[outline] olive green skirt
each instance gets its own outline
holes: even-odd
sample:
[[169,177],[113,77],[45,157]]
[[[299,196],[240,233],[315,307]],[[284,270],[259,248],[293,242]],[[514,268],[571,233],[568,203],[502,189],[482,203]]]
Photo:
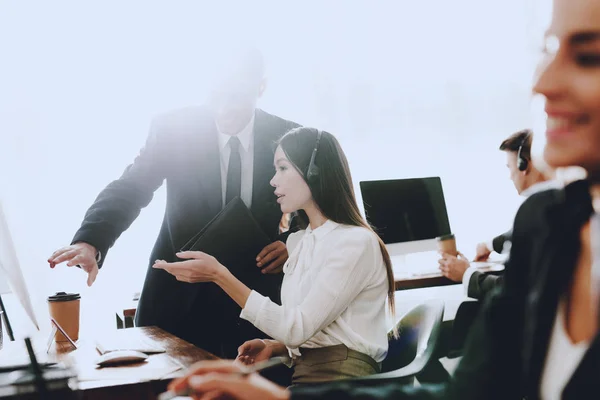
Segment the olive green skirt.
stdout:
[[292,378],[292,385],[323,382],[375,374],[381,372],[381,364],[376,362],[374,359],[367,355],[350,349],[344,344],[320,348],[300,348],[301,356],[294,360],[294,372]]

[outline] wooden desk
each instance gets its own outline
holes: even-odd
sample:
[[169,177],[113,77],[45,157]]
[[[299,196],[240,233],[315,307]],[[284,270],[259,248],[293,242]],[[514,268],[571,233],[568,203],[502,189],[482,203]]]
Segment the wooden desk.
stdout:
[[[460,284],[445,277],[440,273],[431,273],[429,274],[415,275],[403,277],[395,277],[395,291],[441,286]],[[504,265],[502,264],[491,263],[487,266],[478,268],[478,271],[486,273],[498,273],[504,270]]]
[[[145,327],[113,331],[109,334],[125,335],[138,335],[142,338],[149,338],[159,342],[166,349],[166,353],[153,354],[143,363],[111,367],[97,368],[94,361],[100,356],[96,349],[94,340],[87,340],[83,339],[78,342],[78,349],[73,350],[64,343],[55,343],[48,356],[48,361],[62,361],[76,370],[79,376],[78,389],[83,399],[154,399],[157,394],[164,391],[170,379],[181,374],[185,368],[200,360],[217,359],[217,357],[203,350],[156,327]],[[26,357],[24,342],[8,342],[3,350],[0,365],[11,365],[11,355],[13,360],[12,364],[22,363]],[[37,353],[43,361],[43,356],[46,349],[46,337],[34,338],[34,345]]]
[[[445,277],[440,273],[425,274],[397,277],[395,279],[395,290],[398,291],[453,285],[460,284]],[[133,321],[137,307],[137,301],[130,301],[121,305],[116,311],[117,329],[133,327]],[[496,274],[504,271],[504,265],[497,263],[491,263],[487,266],[478,268],[480,272]]]

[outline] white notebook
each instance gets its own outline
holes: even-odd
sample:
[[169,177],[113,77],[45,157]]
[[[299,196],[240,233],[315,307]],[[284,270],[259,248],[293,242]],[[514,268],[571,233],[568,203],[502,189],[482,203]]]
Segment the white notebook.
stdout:
[[141,336],[140,333],[129,329],[122,329],[109,334],[104,335],[96,340],[96,347],[100,354],[104,354],[108,352],[122,350],[133,350],[148,354],[165,352],[166,350],[159,342],[148,337]]

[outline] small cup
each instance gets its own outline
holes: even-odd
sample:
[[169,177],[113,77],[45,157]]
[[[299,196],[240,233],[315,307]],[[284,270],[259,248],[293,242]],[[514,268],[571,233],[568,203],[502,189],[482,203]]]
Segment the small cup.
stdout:
[[[80,295],[76,293],[57,292],[56,294],[48,297],[47,301],[48,301],[50,316],[62,327],[65,332],[73,341],[77,341],[79,337],[80,303]],[[57,332],[55,338],[56,342],[68,342],[68,340],[61,332]]]
[[447,234],[437,238],[438,247],[439,251],[455,256],[458,256],[458,253],[454,234]]

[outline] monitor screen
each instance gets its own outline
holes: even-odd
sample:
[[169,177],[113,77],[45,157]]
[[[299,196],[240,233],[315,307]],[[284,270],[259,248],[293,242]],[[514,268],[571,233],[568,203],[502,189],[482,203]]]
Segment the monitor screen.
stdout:
[[385,244],[399,243],[431,239],[451,233],[440,177],[371,181],[360,181],[360,187],[367,221],[372,225]]
[[3,293],[9,293],[11,288],[35,326],[39,331],[39,328],[31,300],[19,262],[7,221],[1,201],[0,202],[0,278],[3,282],[0,286],[0,295]]

